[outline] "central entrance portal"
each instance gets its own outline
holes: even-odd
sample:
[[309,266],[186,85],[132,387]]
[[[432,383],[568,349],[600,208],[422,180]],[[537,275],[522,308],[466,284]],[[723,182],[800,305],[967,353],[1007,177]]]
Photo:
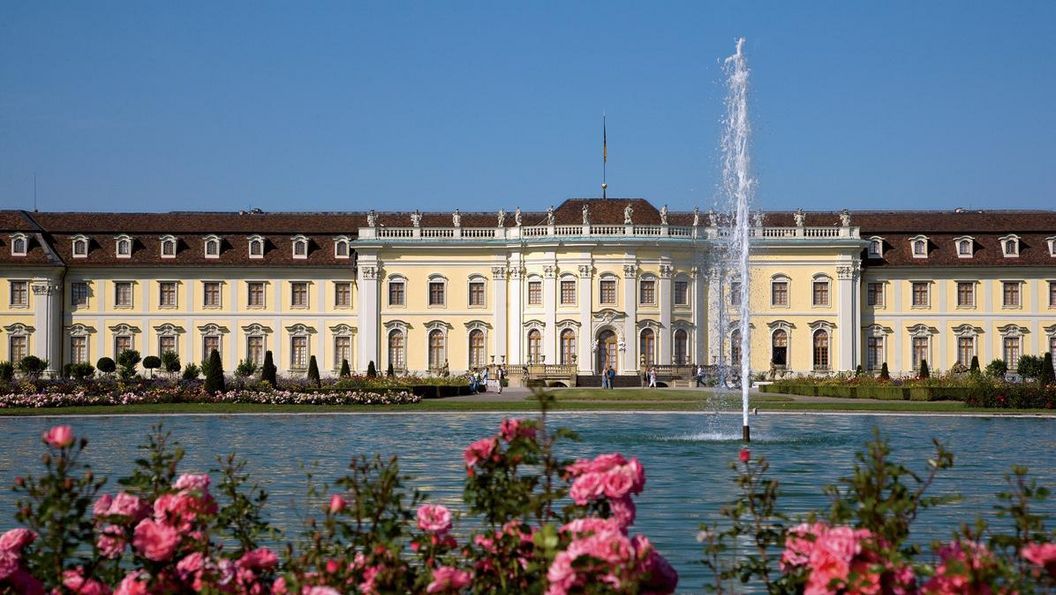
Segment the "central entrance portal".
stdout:
[[610,366],[618,372],[617,359],[618,347],[616,334],[610,330],[605,330],[598,335],[598,342],[596,354],[596,370],[598,374],[603,373]]

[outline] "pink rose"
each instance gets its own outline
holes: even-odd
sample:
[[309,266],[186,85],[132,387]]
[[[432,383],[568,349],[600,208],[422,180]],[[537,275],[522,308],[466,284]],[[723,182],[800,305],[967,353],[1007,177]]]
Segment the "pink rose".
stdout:
[[330,587],[320,586],[315,586],[311,587],[307,587],[302,591],[302,595],[341,595],[339,591]]
[[93,505],[93,516],[104,516],[108,514],[113,501],[113,498],[108,494],[102,494]]
[[124,531],[121,526],[113,525],[107,525],[103,527],[97,540],[96,545],[102,555],[109,559],[116,559],[123,553],[126,543],[126,539]]
[[148,595],[147,583],[138,581],[143,571],[137,570],[126,575],[119,585],[113,595]]
[[615,499],[609,501],[610,506],[611,518],[615,520],[617,524],[622,530],[626,531],[626,528],[633,524],[636,517],[636,507],[628,496],[623,498]]
[[109,515],[117,515],[125,517],[135,522],[147,516],[149,509],[149,505],[137,496],[124,492],[120,492],[113,500],[108,512]]
[[625,465],[621,468],[626,472],[630,474],[633,480],[632,493],[636,494],[640,494],[644,488],[646,482],[646,478],[644,468],[636,457],[634,457]]
[[10,550],[0,550],[0,582],[4,581],[14,574],[19,571],[21,560],[20,555]]
[[817,536],[827,530],[827,526],[823,523],[816,523],[812,525],[803,523],[788,530],[785,536],[785,547],[780,562],[781,569],[786,572],[795,567],[803,566],[809,562]]
[[577,477],[574,481],[569,493],[570,497],[579,505],[585,505],[590,501],[600,498],[604,493],[604,476],[600,473],[594,472],[590,472]]
[[238,560],[237,565],[241,567],[257,570],[269,570],[277,566],[278,562],[278,557],[268,548],[262,547],[247,552]]
[[424,504],[420,506],[417,512],[417,525],[419,529],[427,532],[440,534],[445,533],[452,528],[452,517],[449,509],[441,505]]
[[619,531],[619,526],[614,519],[604,519],[597,517],[587,517],[573,520],[561,527],[561,531],[577,535],[591,533],[602,531]]
[[33,542],[37,536],[36,532],[23,528],[16,528],[5,532],[0,538],[0,551],[7,551],[15,553],[20,553],[23,548]]
[[204,494],[208,489],[211,481],[209,474],[183,474],[178,478],[173,487],[178,490],[190,489],[198,491]]
[[433,581],[427,586],[426,593],[442,593],[452,591],[458,591],[467,587],[472,583],[472,575],[470,572],[457,569],[452,567],[440,566],[433,571],[432,575]]
[[93,579],[86,579],[83,575],[84,568],[79,566],[74,570],[67,570],[63,572],[63,586],[78,595],[109,595],[112,591],[101,582]]
[[183,582],[192,584],[196,590],[200,590],[202,569],[206,566],[206,557],[200,552],[193,552],[180,560],[176,567],[177,574]]
[[57,448],[64,448],[73,444],[74,438],[72,427],[68,425],[60,425],[51,428],[43,434],[43,441],[50,446]]
[[1056,576],[1056,544],[1052,543],[1030,543],[1022,548],[1020,552],[1023,558],[1035,565],[1043,568],[1052,576]]
[[739,458],[740,462],[744,463],[748,463],[750,459],[750,452],[747,448],[742,448],[739,453]]
[[476,441],[464,450],[464,459],[466,467],[474,467],[478,462],[488,460],[496,449],[497,445],[497,440],[494,436]]
[[604,484],[603,488],[604,494],[607,498],[614,499],[622,498],[630,493],[634,485],[634,481],[630,474],[624,472],[625,466],[617,468],[614,468],[604,475]]
[[342,496],[338,494],[333,494],[330,499],[329,510],[331,514],[335,514],[344,510],[346,506],[346,502]]
[[156,522],[151,519],[145,519],[136,526],[134,533],[133,544],[136,550],[147,559],[157,562],[168,561],[175,552],[179,539],[179,534],[175,529],[165,524]]
[[500,425],[500,434],[506,442],[511,442],[517,438],[522,437],[532,439],[536,438],[536,430],[532,423],[526,420],[510,419],[504,419]]
[[619,453],[611,453],[597,456],[592,462],[592,471],[600,473],[604,473],[615,467],[623,465],[629,462]]

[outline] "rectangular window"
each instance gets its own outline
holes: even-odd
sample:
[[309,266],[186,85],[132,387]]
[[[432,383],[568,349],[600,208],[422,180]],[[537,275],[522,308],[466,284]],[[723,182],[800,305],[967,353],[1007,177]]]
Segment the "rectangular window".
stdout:
[[883,337],[872,337],[867,337],[866,344],[866,351],[867,365],[869,370],[877,370],[881,368],[884,360],[883,349]]
[[389,281],[389,306],[405,306],[405,286],[403,281]]
[[73,282],[71,285],[71,304],[75,307],[84,306],[88,306],[88,284],[85,282]]
[[788,281],[776,281],[772,283],[772,306],[789,306],[788,295]]
[[573,280],[562,280],[560,288],[560,299],[562,305],[574,305],[576,302],[576,282]]
[[600,280],[600,304],[613,305],[617,304],[616,293],[616,279]]
[[973,282],[957,282],[957,307],[974,307],[975,303],[974,295],[975,283]]
[[335,284],[335,307],[342,308],[347,308],[351,306],[351,297],[352,291],[350,282],[339,282]]
[[742,291],[741,284],[738,280],[730,283],[730,305],[735,306],[740,306],[742,298]]
[[1017,308],[1021,306],[1020,291],[1020,282],[1003,282],[1003,305],[1007,308]]
[[689,285],[687,281],[682,281],[676,280],[673,285],[673,294],[674,304],[684,306],[689,304],[689,293],[688,289]]
[[974,355],[974,337],[959,337],[957,342],[958,346],[957,351],[957,363],[966,366],[970,365],[972,358]]
[[308,308],[308,282],[291,282],[291,306],[295,308]]
[[158,352],[159,356],[169,352],[178,353],[177,344],[177,337],[169,335],[170,336],[159,336],[159,350]]
[[342,362],[346,360],[351,361],[351,341],[350,337],[344,336],[340,336],[334,338],[334,369],[340,369],[342,365]]
[[307,368],[308,362],[308,337],[302,336],[291,337],[291,354],[290,367],[296,369],[303,369]]
[[127,335],[115,336],[114,345],[114,359],[116,360],[124,351],[133,349],[132,337]]
[[867,305],[881,307],[884,305],[884,283],[872,282],[867,284]]
[[912,305],[915,307],[927,307],[929,303],[929,286],[927,282],[912,282]]
[[207,336],[203,337],[203,360],[208,360],[211,356],[212,352],[215,351],[222,357],[221,341],[219,336],[212,335],[214,336]]
[[87,341],[87,337],[81,336],[76,336],[70,338],[71,344],[71,362],[77,364],[88,362]]
[[912,340],[912,361],[914,370],[919,370],[921,366],[921,362],[927,360],[928,356],[928,337],[914,337]]
[[471,282],[469,285],[469,306],[485,306],[485,284],[482,282]]
[[207,308],[217,308],[221,307],[221,286],[220,282],[209,281],[211,282],[203,282],[203,305]]
[[260,336],[251,336],[247,338],[247,360],[251,361],[259,366],[263,364],[265,351],[264,346],[264,337]]
[[829,283],[826,281],[813,281],[813,306],[829,306]]
[[1056,281],[1049,281],[1048,285],[1049,289],[1049,308],[1056,308]]
[[9,337],[9,359],[12,363],[16,364],[28,355],[28,337],[20,335]]
[[165,308],[173,308],[177,306],[177,301],[176,282],[159,282],[159,306]]
[[655,286],[655,281],[651,280],[640,280],[640,303],[650,305],[656,303]]
[[132,282],[120,281],[115,283],[115,307],[129,308],[133,306],[132,289]]
[[542,281],[528,281],[528,305],[542,305]]
[[429,281],[429,306],[443,306],[445,303],[445,283],[441,281]]
[[1007,365],[1009,371],[1015,371],[1018,366],[1018,362],[1020,355],[1020,337],[1005,337],[1003,341],[1003,358]]
[[265,284],[262,282],[248,282],[248,303],[248,307],[255,308],[263,308],[265,304]]
[[10,305],[18,307],[28,307],[28,281],[10,281]]

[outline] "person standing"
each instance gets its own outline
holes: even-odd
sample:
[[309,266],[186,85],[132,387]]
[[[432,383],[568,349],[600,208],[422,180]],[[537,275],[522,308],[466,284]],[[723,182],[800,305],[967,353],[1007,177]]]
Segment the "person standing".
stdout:
[[607,368],[603,369],[601,377],[602,389],[609,389],[609,378],[608,374],[610,367],[605,367]]
[[503,381],[506,375],[504,367],[500,365],[497,369],[496,373],[497,377],[497,394],[502,394],[503,388]]
[[648,374],[649,378],[648,387],[653,388],[657,388],[657,383],[656,370],[654,366],[652,369],[651,367]]
[[615,369],[610,365],[607,373],[608,381],[608,389],[614,389],[614,384],[616,376]]
[[698,364],[696,372],[696,387],[705,386],[704,379],[705,371],[704,373],[704,368],[702,364]]

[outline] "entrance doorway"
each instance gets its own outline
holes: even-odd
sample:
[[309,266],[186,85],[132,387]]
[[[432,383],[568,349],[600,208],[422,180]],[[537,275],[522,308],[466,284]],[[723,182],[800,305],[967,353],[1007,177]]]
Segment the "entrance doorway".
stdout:
[[602,373],[610,366],[618,371],[617,360],[618,347],[616,334],[610,330],[605,330],[598,335],[598,344],[596,354],[596,369],[598,374]]

